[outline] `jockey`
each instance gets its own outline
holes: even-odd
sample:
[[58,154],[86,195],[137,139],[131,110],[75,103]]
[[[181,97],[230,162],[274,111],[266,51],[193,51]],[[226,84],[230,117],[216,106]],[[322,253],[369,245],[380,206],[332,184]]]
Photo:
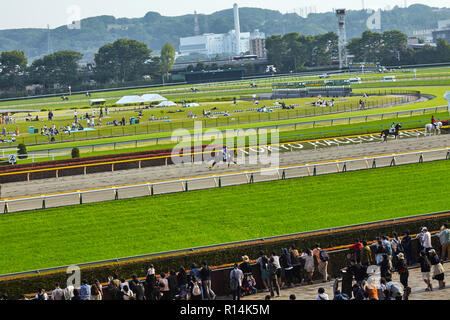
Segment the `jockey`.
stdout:
[[437,129],[436,122],[435,118],[434,120],[434,116],[433,114],[431,121],[431,123],[435,129]]
[[390,133],[395,133],[396,129],[396,126],[394,121],[393,124],[392,124],[390,129]]

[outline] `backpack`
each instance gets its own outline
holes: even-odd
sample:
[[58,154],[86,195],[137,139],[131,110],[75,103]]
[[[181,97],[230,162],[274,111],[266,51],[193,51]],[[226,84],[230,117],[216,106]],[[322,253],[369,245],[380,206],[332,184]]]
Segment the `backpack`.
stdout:
[[319,254],[320,261],[321,259],[324,263],[325,262],[329,261],[329,256],[327,252],[322,250],[321,250]]
[[199,286],[197,282],[195,282],[193,286],[192,293],[195,296],[201,295],[201,291]]

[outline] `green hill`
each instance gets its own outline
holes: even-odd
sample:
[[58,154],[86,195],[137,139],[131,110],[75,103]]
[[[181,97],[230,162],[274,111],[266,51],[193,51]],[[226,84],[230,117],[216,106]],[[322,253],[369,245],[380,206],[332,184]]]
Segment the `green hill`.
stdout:
[[[81,30],[70,30],[65,26],[51,30],[51,42],[53,51],[62,50],[75,50],[81,52],[89,59],[96,53],[99,47],[120,38],[129,38],[144,42],[153,50],[159,50],[167,42],[171,42],[177,49],[179,45],[179,38],[194,35],[194,14],[172,17],[166,17],[154,12],[149,12],[143,18],[129,19],[125,18],[117,19],[112,16],[100,16],[81,20]],[[290,32],[313,35],[337,30],[337,22],[334,12],[311,14],[307,18],[303,18],[296,14],[282,14],[277,11],[254,8],[240,8],[242,31],[246,32],[258,29],[268,36],[275,34],[282,34]],[[434,8],[422,5],[413,5],[408,8],[395,8],[389,11],[382,11],[382,31],[397,29],[409,35],[414,30],[436,28],[438,20],[450,19],[450,8]],[[0,30],[0,51],[21,50],[32,60],[48,52],[48,32],[44,29],[15,29],[13,30]],[[232,9],[216,12],[210,15],[199,15],[200,32],[205,33],[224,33],[234,28]],[[367,29],[366,22],[370,14],[365,11],[348,11],[347,26],[349,38],[357,37]]]

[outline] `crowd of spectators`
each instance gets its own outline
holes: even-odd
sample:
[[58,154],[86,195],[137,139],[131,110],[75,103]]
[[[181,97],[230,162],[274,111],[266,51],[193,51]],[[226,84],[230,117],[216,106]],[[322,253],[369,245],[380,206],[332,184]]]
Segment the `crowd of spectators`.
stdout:
[[[437,281],[439,290],[445,288],[445,271],[442,262],[450,257],[450,231],[447,225],[443,225],[438,235],[440,248],[433,248],[431,234],[425,226],[416,237],[419,244],[416,254],[413,254],[412,238],[408,231],[402,238],[394,233],[392,237],[382,236],[371,244],[366,241],[357,241],[348,248],[347,264],[336,277],[333,290],[334,300],[407,300],[411,291],[409,280],[409,267],[413,265],[420,267],[422,279],[426,286],[425,291],[433,291],[433,280]],[[33,299],[40,300],[102,300],[104,294],[113,300],[213,300],[217,298],[211,284],[211,267],[204,261],[200,267],[193,263],[188,271],[184,267],[158,275],[152,264],[148,268],[145,280],[141,280],[134,274],[129,282],[115,274],[108,277],[107,287],[103,288],[97,279],[90,282],[84,279],[79,287],[69,286],[63,290],[57,282],[50,295],[43,288],[39,288]],[[290,289],[296,286],[313,284],[313,273],[320,275],[321,282],[325,283],[331,280],[328,270],[330,255],[317,244],[311,249],[306,249],[301,252],[294,246],[282,249],[279,256],[275,251],[267,255],[261,250],[253,267],[248,256],[243,256],[241,263],[235,263],[229,274],[229,283],[225,285],[233,300],[240,300],[242,296],[258,293],[255,278],[261,279],[262,292],[268,292],[267,301],[279,296],[282,289]],[[330,300],[324,288],[320,288],[315,300]],[[393,273],[399,273],[400,283],[393,281]],[[27,299],[22,295],[21,300]],[[8,299],[4,294],[3,299]],[[295,300],[295,296],[290,297]]]

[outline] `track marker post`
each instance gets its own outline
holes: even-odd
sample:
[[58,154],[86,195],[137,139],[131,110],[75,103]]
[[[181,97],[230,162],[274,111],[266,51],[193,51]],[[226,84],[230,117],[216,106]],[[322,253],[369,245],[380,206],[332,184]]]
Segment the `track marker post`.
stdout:
[[396,159],[394,156],[391,162],[390,167],[396,166]]
[[419,163],[423,163],[424,162],[424,158],[423,154],[420,154],[419,161]]
[[118,189],[115,189],[115,200],[119,200],[119,193]]
[[317,176],[317,167],[315,166],[314,165],[313,176]]
[[376,169],[377,167],[376,163],[376,159],[373,159],[372,169]]
[[450,151],[448,151],[446,156],[446,160],[450,160]]
[[42,205],[42,209],[46,209],[46,202],[45,198],[43,198]]
[[5,202],[4,207],[4,212],[2,213],[7,214],[9,213],[9,209],[8,202]]
[[283,170],[282,177],[281,178],[282,180],[286,180],[286,172],[287,171]]
[[188,192],[189,191],[188,186],[188,181],[186,181],[185,184],[185,192]]
[[83,205],[83,200],[82,193],[79,191],[78,190],[79,194],[79,204],[82,205]]
[[344,165],[342,169],[342,173],[348,172],[347,171],[347,163],[344,163]]
[[221,188],[222,186],[222,181],[220,177],[219,178],[218,183],[218,187]]
[[250,177],[249,184],[253,184],[254,182],[254,174],[252,173]]

